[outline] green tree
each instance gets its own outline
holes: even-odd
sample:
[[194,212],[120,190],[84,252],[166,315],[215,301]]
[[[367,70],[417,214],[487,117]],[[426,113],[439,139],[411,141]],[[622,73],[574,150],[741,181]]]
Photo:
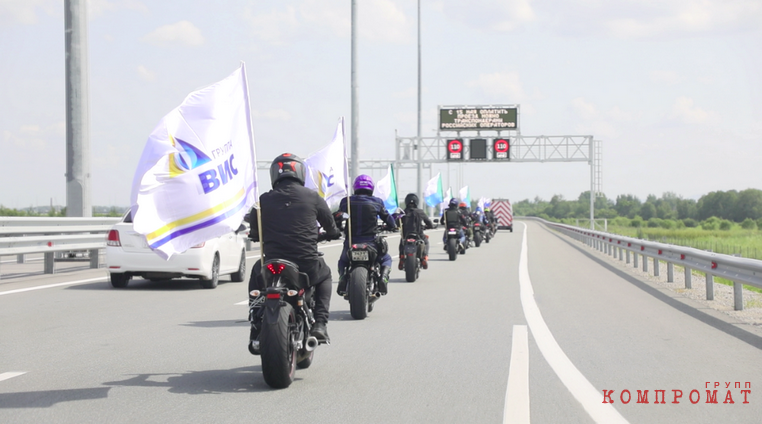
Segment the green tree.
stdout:
[[647,221],[651,219],[652,218],[656,217],[656,208],[653,202],[645,202],[640,209],[639,214],[643,219],[643,220]]
[[641,206],[641,201],[634,195],[629,194],[627,195],[621,195],[617,196],[616,201],[614,208],[619,216],[626,217],[632,219],[637,214]]
[[732,219],[737,222],[741,222],[748,218],[754,220],[762,218],[762,190],[754,189],[747,189],[738,193],[738,198],[733,213]]
[[711,192],[701,197],[697,203],[698,213],[699,219],[704,220],[713,216],[726,219],[732,219],[733,215],[738,199],[738,192],[734,190],[726,192],[721,191]]

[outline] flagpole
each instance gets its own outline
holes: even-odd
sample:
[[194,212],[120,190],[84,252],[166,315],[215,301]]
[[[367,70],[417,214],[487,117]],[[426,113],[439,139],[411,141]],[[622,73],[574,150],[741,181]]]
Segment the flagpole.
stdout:
[[245,62],[241,61],[241,70],[243,78],[244,92],[246,103],[247,122],[250,142],[251,144],[251,151],[252,169],[254,176],[255,188],[254,186],[256,201],[253,207],[258,210],[257,217],[257,224],[259,237],[260,251],[260,262],[262,266],[264,263],[263,236],[262,231],[262,215],[261,206],[259,200],[259,188],[257,180],[257,176],[256,157],[252,126],[250,109],[250,100],[248,92],[248,84],[245,65]]
[[342,126],[342,138],[344,154],[345,176],[344,180],[345,182],[345,191],[347,194],[347,229],[348,227],[347,236],[348,246],[352,246],[352,236],[350,199],[352,193],[350,193],[349,188],[349,180],[348,164],[346,150],[346,141],[344,125],[344,119],[342,116],[341,120]]

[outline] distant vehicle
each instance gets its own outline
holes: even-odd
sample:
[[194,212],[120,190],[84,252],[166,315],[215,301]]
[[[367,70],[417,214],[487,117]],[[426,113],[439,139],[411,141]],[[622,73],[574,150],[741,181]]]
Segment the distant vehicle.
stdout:
[[498,229],[507,229],[513,232],[513,215],[511,203],[508,199],[493,199],[490,205],[491,210],[494,214],[498,221]]
[[108,233],[106,251],[106,262],[110,276],[111,285],[115,288],[125,288],[132,277],[140,277],[153,281],[157,281],[185,277],[200,279],[201,287],[211,289],[217,287],[220,276],[229,274],[232,282],[243,282],[246,276],[245,226],[241,226],[238,230],[199,244],[183,253],[174,255],[166,261],[151,250],[148,246],[144,236],[134,231],[130,212],[128,211],[119,223],[115,224]]

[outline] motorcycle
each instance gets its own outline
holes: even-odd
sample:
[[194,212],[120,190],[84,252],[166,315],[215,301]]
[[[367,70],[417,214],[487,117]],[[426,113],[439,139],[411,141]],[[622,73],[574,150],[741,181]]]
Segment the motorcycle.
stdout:
[[480,247],[483,237],[483,231],[482,224],[478,221],[473,223],[473,239],[475,247]]
[[461,249],[460,242],[460,237],[456,228],[448,228],[447,232],[446,247],[448,254],[449,260],[453,261],[457,259],[457,255]]
[[[347,253],[349,263],[347,271],[347,285],[345,299],[349,300],[351,316],[355,319],[361,320],[367,317],[368,313],[372,312],[375,303],[381,296],[379,289],[379,283],[381,279],[380,266],[376,261],[380,253],[372,243],[359,243],[351,245]],[[384,237],[378,235],[376,245],[385,244]]]
[[472,242],[471,233],[469,226],[463,226],[462,229],[464,233],[465,237],[465,240],[459,252],[461,254],[466,254],[467,249],[470,247]]
[[407,282],[415,282],[419,275],[421,267],[421,262],[423,258],[425,243],[423,238],[412,232],[405,240],[403,250],[405,258],[404,268]]
[[493,237],[492,230],[492,226],[490,222],[488,220],[484,226],[484,242],[489,243],[492,237]]
[[312,311],[314,304],[313,294],[314,288],[310,287],[308,275],[299,271],[298,266],[289,260],[273,259],[265,261],[261,274],[264,281],[264,290],[252,290],[250,304],[250,322],[259,321],[262,326],[258,339],[250,342],[249,349],[251,353],[260,355],[263,376],[266,383],[273,388],[286,388],[293,382],[296,368],[304,369],[309,367],[313,361],[315,348],[320,344],[316,338],[310,335],[310,331],[315,322]]

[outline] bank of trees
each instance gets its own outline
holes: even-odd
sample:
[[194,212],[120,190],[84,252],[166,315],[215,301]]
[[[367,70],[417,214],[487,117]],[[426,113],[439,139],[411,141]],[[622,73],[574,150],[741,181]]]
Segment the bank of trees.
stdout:
[[[762,190],[754,189],[747,189],[740,192],[735,190],[711,192],[702,196],[698,200],[686,199],[672,192],[665,193],[660,197],[651,194],[643,201],[631,194],[617,196],[615,201],[604,196],[595,198],[595,214],[596,218],[626,218],[631,226],[660,226],[713,227],[722,229],[736,223],[747,229],[762,228]],[[557,194],[548,201],[539,198],[522,200],[513,204],[515,215],[536,216],[556,220],[575,218],[584,219],[589,217],[590,191],[585,191],[575,200],[567,200]],[[625,219],[619,219],[618,222],[624,224]]]

